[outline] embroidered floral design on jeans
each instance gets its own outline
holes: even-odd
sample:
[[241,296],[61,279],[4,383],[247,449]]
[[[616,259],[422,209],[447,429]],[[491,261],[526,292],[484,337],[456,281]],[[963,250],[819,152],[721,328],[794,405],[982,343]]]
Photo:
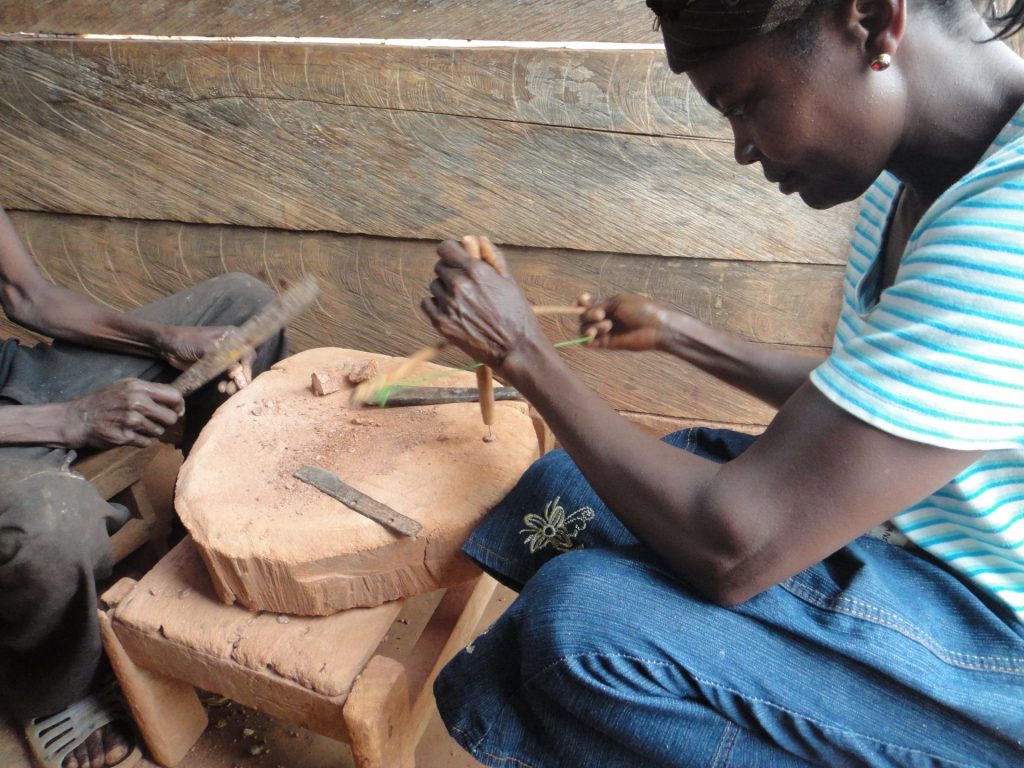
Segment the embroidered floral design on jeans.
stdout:
[[519,532],[529,534],[524,540],[524,544],[528,545],[530,553],[534,553],[541,549],[550,547],[560,552],[570,551],[574,546],[574,537],[578,535],[595,516],[594,510],[589,507],[582,507],[567,515],[564,508],[560,504],[560,497],[556,497],[546,504],[543,516],[529,512],[522,520],[526,527]]

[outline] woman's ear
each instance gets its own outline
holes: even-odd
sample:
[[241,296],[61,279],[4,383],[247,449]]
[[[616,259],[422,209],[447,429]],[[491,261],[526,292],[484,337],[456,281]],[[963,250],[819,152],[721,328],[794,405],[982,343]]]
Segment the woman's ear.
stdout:
[[870,61],[881,54],[895,55],[905,30],[907,17],[907,0],[847,0],[843,5],[846,25],[849,30],[860,42],[866,57]]

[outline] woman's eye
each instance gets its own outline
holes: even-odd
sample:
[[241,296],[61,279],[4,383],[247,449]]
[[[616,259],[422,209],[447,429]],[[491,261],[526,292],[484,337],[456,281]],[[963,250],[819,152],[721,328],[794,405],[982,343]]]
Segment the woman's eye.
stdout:
[[722,113],[727,119],[732,119],[742,117],[744,113],[743,105],[734,105],[736,106],[724,107],[723,106]]

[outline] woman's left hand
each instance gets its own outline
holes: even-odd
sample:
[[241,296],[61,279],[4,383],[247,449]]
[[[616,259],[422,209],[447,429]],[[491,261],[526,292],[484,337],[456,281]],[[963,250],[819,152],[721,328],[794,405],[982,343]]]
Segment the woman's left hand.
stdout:
[[500,371],[510,354],[526,341],[540,339],[543,334],[536,316],[518,285],[509,274],[504,256],[498,250],[494,251],[494,267],[471,256],[458,242],[446,240],[437,248],[439,260],[435,266],[436,279],[430,285],[431,296],[422,301],[422,309],[443,336],[476,360]]
[[[213,349],[216,345],[233,327],[229,326],[168,326],[164,334],[160,346],[163,357],[171,365],[180,370],[185,370]],[[247,386],[252,377],[252,365],[255,360],[255,352],[251,350],[240,360],[229,368],[217,385],[218,391],[230,395]]]

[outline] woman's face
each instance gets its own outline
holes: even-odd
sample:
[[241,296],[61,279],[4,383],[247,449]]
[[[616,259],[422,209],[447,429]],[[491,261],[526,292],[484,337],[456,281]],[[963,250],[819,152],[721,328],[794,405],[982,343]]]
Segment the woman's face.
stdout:
[[699,93],[729,120],[734,135],[736,159],[741,164],[760,163],[765,177],[787,195],[796,192],[812,208],[827,208],[859,197],[882,171],[898,145],[904,113],[897,77],[891,72],[875,72],[870,69],[870,59],[856,37],[829,18],[821,18],[814,29],[817,41],[813,50],[803,55],[795,55],[786,33],[770,34],[741,43],[715,58],[689,69],[687,73]]

